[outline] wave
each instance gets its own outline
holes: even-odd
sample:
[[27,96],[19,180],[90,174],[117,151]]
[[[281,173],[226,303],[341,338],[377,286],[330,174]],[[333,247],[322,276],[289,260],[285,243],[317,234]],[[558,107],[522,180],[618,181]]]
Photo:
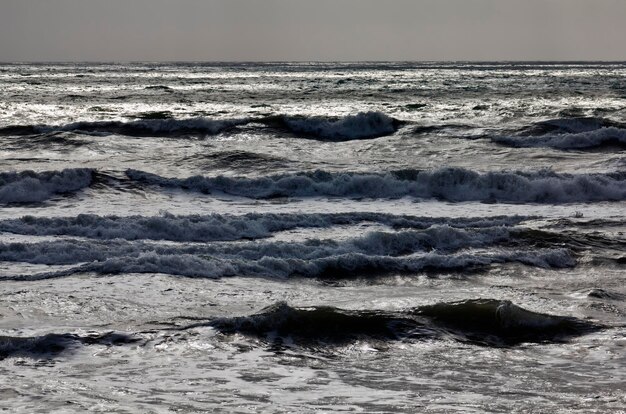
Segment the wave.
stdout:
[[511,136],[495,137],[491,139],[495,142],[501,144],[519,148],[524,147],[549,147],[559,149],[585,149],[607,147],[617,147],[626,148],[626,129],[620,129],[613,127],[603,127],[603,128],[591,131],[573,133],[551,134],[536,136]]
[[599,251],[608,249],[618,252],[626,251],[626,239],[613,235],[596,232],[565,231],[559,232],[551,232],[543,230],[525,228],[511,230],[516,241],[521,241],[525,245],[531,245],[535,247],[551,247],[557,245],[567,245],[568,248],[574,251],[592,251],[597,254]]
[[356,253],[368,255],[395,256],[427,251],[451,252],[464,248],[482,247],[508,241],[511,236],[507,228],[469,229],[455,229],[445,225],[432,227],[419,231],[383,232],[378,231],[368,233],[363,236],[345,240],[339,242],[325,239],[315,239],[302,242],[267,241],[260,242],[200,244],[179,246],[164,244],[142,243],[131,243],[119,240],[111,242],[84,240],[64,240],[29,243],[1,243],[0,260],[52,265],[62,265],[93,261],[101,261],[111,257],[136,257],[148,252],[153,252],[159,255],[169,256],[179,254],[218,257],[236,260],[240,259],[257,261],[266,257],[308,260],[345,254]]
[[547,170],[535,172],[493,172],[481,173],[454,167],[426,171],[408,170],[385,173],[339,173],[320,171],[278,175],[257,178],[220,176],[214,177],[195,176],[187,178],[167,178],[146,172],[130,169],[125,172],[130,180],[146,184],[210,194],[215,193],[259,199],[283,197],[310,197],[314,196],[360,198],[398,198],[408,196],[427,199],[432,198],[456,202],[473,201],[523,203],[567,203],[601,201],[620,201],[626,199],[626,176],[622,174],[560,174]]
[[541,121],[521,130],[518,135],[491,137],[492,141],[500,144],[518,148],[525,147],[547,147],[565,150],[587,149],[607,147],[626,147],[626,124],[620,123],[603,118],[589,117],[579,117],[577,118],[563,118]]
[[32,280],[62,277],[78,273],[120,274],[135,273],[157,273],[196,278],[218,278],[236,276],[284,278],[293,277],[316,278],[327,280],[347,279],[390,274],[408,274],[424,272],[433,273],[441,273],[457,271],[474,272],[484,270],[493,264],[516,263],[545,268],[567,268],[575,266],[575,261],[567,249],[541,251],[501,252],[490,254],[473,254],[443,255],[436,253],[429,253],[411,257],[375,256],[358,253],[348,253],[311,259],[265,257],[255,260],[215,258],[185,254],[162,255],[151,252],[143,253],[136,257],[116,257],[52,274],[35,275],[15,278],[18,280]]
[[339,225],[349,225],[370,222],[400,229],[425,229],[435,225],[447,225],[454,228],[479,228],[513,226],[529,218],[521,216],[504,216],[485,218],[434,218],[396,215],[379,213],[273,214],[252,213],[243,215],[222,215],[218,214],[179,216],[164,214],[160,216],[135,216],[123,217],[82,214],[75,217],[62,217],[54,218],[27,216],[17,219],[0,220],[0,232],[28,235],[58,235],[82,237],[95,239],[164,240],[183,242],[197,242],[247,240],[266,238],[277,232],[301,228],[327,228]]
[[236,126],[248,123],[249,119],[213,120],[205,118],[192,118],[188,119],[147,119],[123,122],[124,121],[85,121],[56,126],[50,125],[12,126],[0,128],[0,135],[27,135],[57,132],[77,132],[91,134],[116,134],[135,137],[168,137],[204,135],[213,135]]
[[32,171],[10,172],[0,173],[0,204],[21,203],[30,203],[41,202],[49,199],[56,195],[63,194],[73,193],[89,186],[92,182],[95,174],[95,170],[82,168],[83,169],[66,169],[59,171],[36,172]]
[[362,112],[355,115],[350,115],[340,118],[316,116],[300,116],[280,115],[256,118],[223,119],[219,120],[200,117],[185,119],[166,118],[167,114],[161,113],[148,114],[144,119],[129,121],[83,121],[60,125],[17,125],[0,128],[0,136],[15,136],[43,134],[57,132],[77,132],[89,134],[104,135],[115,134],[136,137],[178,137],[215,135],[244,125],[255,124],[285,130],[305,138],[333,141],[343,141],[374,138],[394,134],[402,123],[380,112]]
[[535,123],[529,127],[522,129],[521,134],[530,136],[531,135],[562,134],[573,134],[592,131],[605,128],[625,128],[626,124],[621,123],[604,118],[594,117],[575,117],[571,118],[562,118],[546,120]]
[[626,295],[620,293],[599,288],[594,288],[587,292],[587,297],[596,299],[607,300],[623,301],[626,299]]
[[[211,327],[223,335],[243,335],[278,345],[314,347],[340,346],[364,340],[385,342],[394,341],[411,342],[425,340],[453,340],[483,346],[514,346],[523,343],[543,343],[560,342],[607,328],[600,324],[567,316],[543,314],[527,310],[506,300],[478,299],[416,307],[400,311],[366,310],[348,310],[325,306],[298,308],[281,301],[263,309],[258,313],[247,316],[215,318],[185,326],[164,329],[168,331],[180,331],[202,327]],[[141,336],[152,332],[132,334],[114,332],[94,333],[85,334],[65,333],[49,333],[44,335],[27,337],[0,336],[0,360],[12,358],[51,359],[64,352],[71,352],[79,346],[101,345],[106,347],[146,343]]]
[[283,126],[292,132],[317,139],[328,141],[344,141],[375,138],[390,135],[397,131],[401,123],[397,120],[381,112],[361,112],[356,115],[350,115],[339,118],[323,117],[285,116],[281,116],[274,118],[269,118],[264,122],[271,123],[274,119],[277,124]]
[[174,89],[168,86],[164,85],[149,85],[151,86],[147,86],[143,89],[150,90],[156,90],[173,91]]
[[159,273],[189,277],[216,278],[235,276],[286,278],[297,277],[332,279],[355,278],[396,273],[405,274],[424,272],[474,271],[483,270],[491,265],[516,262],[530,266],[548,268],[563,268],[576,266],[576,261],[568,249],[549,249],[519,250],[495,249],[484,251],[454,253],[462,249],[487,247],[506,242],[511,237],[506,229],[487,229],[475,231],[448,228],[444,226],[419,232],[413,231],[394,233],[374,232],[358,238],[338,242],[331,240],[311,240],[304,242],[262,242],[202,244],[179,246],[119,241],[93,241],[71,240],[0,244],[0,261],[53,265],[79,265],[62,271],[4,278],[14,280],[33,280],[62,277],[77,273],[94,272],[102,274],[141,273]]
[[554,341],[568,336],[576,336],[600,329],[600,325],[572,317],[550,315],[529,311],[510,302],[490,299],[483,299],[449,303],[441,303],[414,309],[410,312],[415,315],[428,317],[439,325],[461,334],[472,341],[489,341],[493,336],[507,343]]
[[601,325],[571,317],[542,314],[524,309],[508,301],[489,299],[478,299],[419,307],[399,312],[363,310],[344,310],[332,307],[294,308],[283,302],[272,305],[253,315],[230,318],[220,318],[204,324],[197,324],[190,326],[207,325],[226,335],[240,334],[275,343],[283,343],[286,338],[297,345],[339,345],[361,340],[392,340],[451,339],[483,345],[494,346],[516,345],[525,342],[556,342],[602,329]]
[[65,351],[70,350],[78,344],[87,345],[99,345],[116,346],[138,342],[138,338],[124,334],[112,332],[102,334],[92,334],[86,335],[68,334],[49,334],[33,337],[22,337],[0,336],[0,360],[11,357],[30,358],[36,359],[41,358],[48,358]]

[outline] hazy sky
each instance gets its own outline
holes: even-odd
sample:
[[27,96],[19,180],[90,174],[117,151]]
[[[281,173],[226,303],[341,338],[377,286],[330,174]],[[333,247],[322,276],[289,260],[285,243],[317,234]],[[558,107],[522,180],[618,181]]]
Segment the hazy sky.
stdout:
[[0,0],[0,61],[120,60],[124,61],[153,60],[520,60],[626,60],[626,0]]

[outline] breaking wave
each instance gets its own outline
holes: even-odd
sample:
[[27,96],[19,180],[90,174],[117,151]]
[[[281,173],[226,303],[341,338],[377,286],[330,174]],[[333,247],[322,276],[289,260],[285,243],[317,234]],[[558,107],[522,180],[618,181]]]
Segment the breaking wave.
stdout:
[[371,255],[388,255],[395,256],[427,251],[451,252],[464,248],[487,246],[509,240],[509,230],[502,227],[479,229],[456,229],[445,225],[432,227],[419,231],[384,232],[380,231],[370,232],[360,237],[339,241],[324,239],[315,239],[302,242],[269,241],[242,243],[230,243],[198,244],[179,246],[164,244],[142,243],[131,243],[120,240],[111,242],[84,240],[65,240],[28,243],[17,243],[1,244],[0,260],[54,265],[71,264],[122,256],[127,257],[138,256],[147,252],[154,252],[160,255],[169,255],[182,254],[225,257],[232,259],[259,260],[268,257],[301,259],[306,260],[343,254],[357,253]]
[[[576,263],[567,249],[540,251],[505,251],[490,253],[447,255],[432,253],[401,257],[368,255],[361,253],[348,253],[309,259],[273,257],[268,256],[255,260],[218,258],[192,255],[160,255],[153,252],[143,253],[136,257],[118,257],[88,264],[52,275],[42,275],[42,278],[60,277],[76,273],[93,272],[104,274],[147,273],[160,273],[188,277],[211,278],[219,278],[232,276],[271,277],[281,278],[294,277],[329,279],[348,279],[387,274],[407,274],[423,272],[436,273],[459,271],[473,272],[483,270],[493,264],[516,263],[545,268],[562,268],[573,267]],[[32,275],[22,279],[40,279],[39,275]]]
[[19,203],[30,203],[41,202],[49,199],[56,195],[71,193],[78,191],[89,186],[92,182],[95,172],[93,169],[66,169],[59,171],[36,172],[32,171],[10,172],[0,173],[0,204]]
[[602,329],[600,325],[572,317],[541,314],[524,309],[508,301],[489,299],[479,299],[459,302],[435,304],[398,312],[363,310],[344,310],[332,307],[294,308],[281,301],[251,316],[217,319],[206,324],[226,335],[240,334],[275,343],[283,343],[286,338],[296,345],[339,345],[361,340],[392,340],[449,339],[491,346],[508,346],[526,342],[556,342]]
[[561,248],[525,250],[491,249],[487,251],[470,251],[456,252],[463,249],[484,248],[507,242],[511,236],[506,228],[468,230],[439,226],[420,231],[405,231],[396,233],[372,232],[362,237],[340,241],[318,239],[301,242],[262,242],[199,244],[180,246],[139,242],[66,240],[31,243],[8,243],[0,245],[0,261],[52,265],[79,265],[59,272],[11,277],[6,279],[27,280],[61,277],[81,272],[94,272],[104,274],[139,273],[160,273],[190,277],[217,278],[232,276],[278,277],[301,277],[340,279],[400,273],[463,271],[479,271],[491,265],[515,262],[531,266],[547,268],[563,268],[576,266],[576,261],[569,250]]
[[455,219],[406,216],[378,213],[267,214],[252,213],[243,215],[222,215],[218,214],[204,215],[178,216],[167,214],[152,217],[138,216],[123,217],[82,214],[75,217],[43,217],[25,216],[19,219],[9,219],[0,221],[0,232],[28,235],[60,235],[82,237],[97,239],[115,239],[138,240],[142,239],[187,242],[230,241],[234,240],[266,238],[277,232],[299,228],[326,228],[338,225],[348,225],[368,222],[381,224],[396,228],[425,229],[435,225],[447,225],[454,228],[478,228],[516,225],[529,218],[520,216],[508,216],[484,218],[461,218]]
[[126,171],[127,177],[136,182],[209,194],[216,193],[260,199],[283,197],[309,197],[314,196],[360,198],[397,198],[408,196],[427,199],[432,198],[456,202],[467,201],[507,202],[516,203],[566,203],[600,201],[620,201],[626,199],[626,176],[622,174],[560,174],[547,170],[535,172],[493,172],[481,173],[461,168],[443,168],[429,171],[410,170],[385,173],[334,173],[322,171],[277,175],[258,178],[217,176],[213,177],[194,176],[187,178],[167,178],[141,171],[130,169]]

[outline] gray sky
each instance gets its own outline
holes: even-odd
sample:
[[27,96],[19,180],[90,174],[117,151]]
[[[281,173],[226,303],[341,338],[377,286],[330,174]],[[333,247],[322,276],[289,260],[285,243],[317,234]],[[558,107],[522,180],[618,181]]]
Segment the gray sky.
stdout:
[[626,60],[626,0],[0,0],[0,61],[97,61],[186,60],[201,61],[224,60]]

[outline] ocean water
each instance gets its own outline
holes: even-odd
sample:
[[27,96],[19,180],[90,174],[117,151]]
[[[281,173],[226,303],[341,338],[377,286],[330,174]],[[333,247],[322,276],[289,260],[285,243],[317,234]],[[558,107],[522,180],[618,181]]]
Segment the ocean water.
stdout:
[[8,412],[32,413],[363,412],[371,413],[528,412],[626,413],[626,63],[385,63],[145,64],[5,64],[0,68],[0,407]]

